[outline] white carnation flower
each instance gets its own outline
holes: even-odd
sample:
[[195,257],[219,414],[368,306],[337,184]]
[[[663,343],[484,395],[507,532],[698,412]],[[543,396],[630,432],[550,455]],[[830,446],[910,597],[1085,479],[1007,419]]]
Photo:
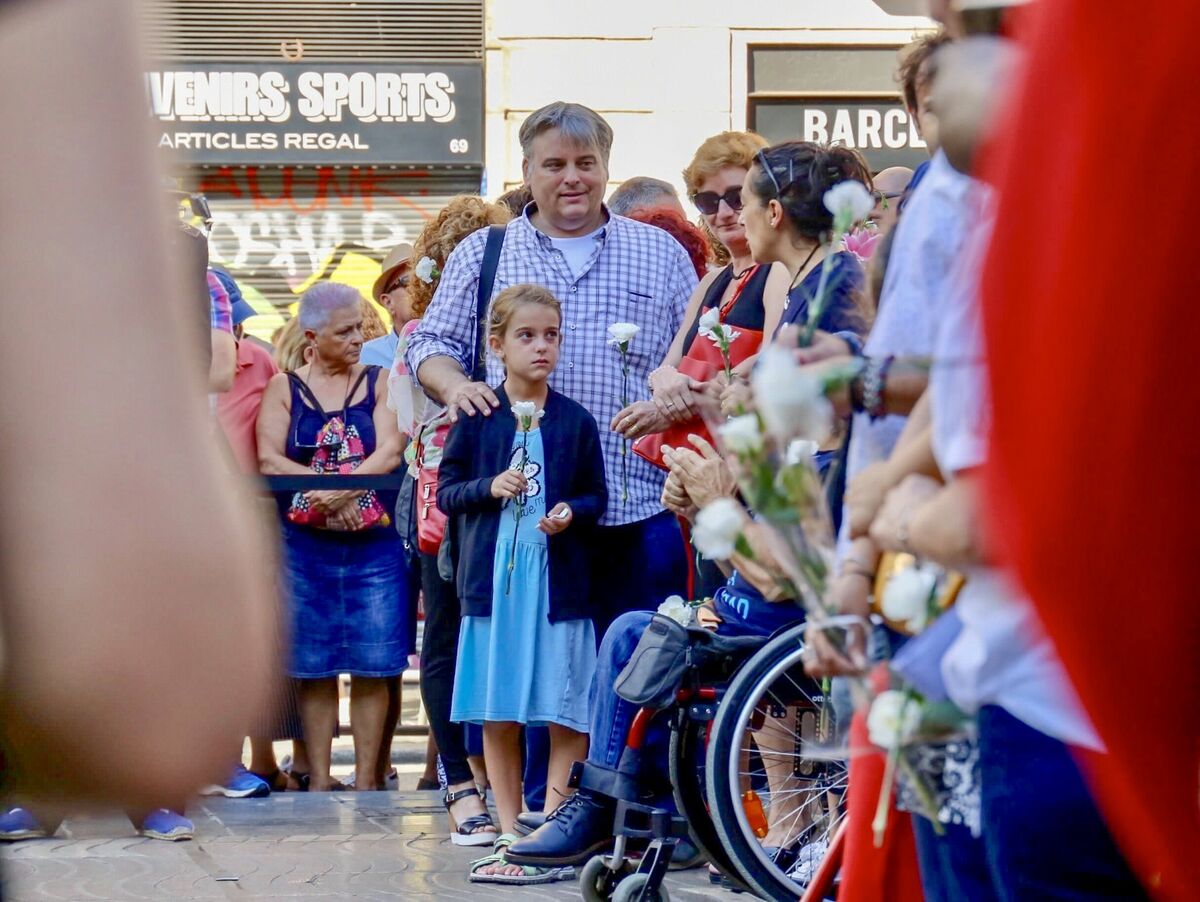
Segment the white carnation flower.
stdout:
[[432,284],[435,277],[434,273],[437,268],[434,260],[427,256],[423,256],[414,268],[414,275],[427,284]]
[[846,180],[829,189],[823,196],[823,203],[836,220],[850,225],[866,218],[875,206],[875,199],[863,184],[854,180]]
[[520,401],[512,404],[512,411],[515,417],[519,418],[531,418],[536,415],[537,411],[535,402],[529,401]]
[[888,690],[879,694],[873,701],[867,716],[867,727],[870,740],[872,744],[884,749],[892,749],[910,740],[915,734],[920,724],[921,714],[919,703],[900,691]]
[[657,613],[667,617],[686,627],[691,625],[695,617],[695,608],[678,595],[671,595],[657,608]]
[[714,307],[710,307],[700,317],[698,321],[698,333],[704,336],[709,336],[714,328],[721,325],[719,310]]
[[833,406],[825,396],[823,382],[818,378],[802,370],[787,350],[772,346],[761,353],[751,378],[756,404],[767,430],[782,441],[797,437],[810,439],[818,443],[825,441],[833,432]]
[[910,632],[916,633],[923,629],[928,619],[930,600],[936,586],[937,574],[931,567],[915,566],[896,572],[886,584],[880,610],[891,621],[903,624]]
[[718,433],[724,445],[730,450],[738,454],[757,452],[762,449],[764,441],[757,415],[750,413],[731,418],[718,428]]
[[717,560],[725,560],[732,556],[742,530],[743,514],[741,506],[734,499],[725,497],[712,501],[699,512],[693,525],[692,542],[696,549],[707,558]]
[[789,466],[796,466],[812,459],[817,453],[819,449],[817,442],[806,439],[795,439],[788,445],[785,455],[785,463]]
[[640,327],[635,324],[626,322],[617,322],[612,324],[608,328],[608,333],[610,337],[610,343],[620,346],[626,346],[640,330]]

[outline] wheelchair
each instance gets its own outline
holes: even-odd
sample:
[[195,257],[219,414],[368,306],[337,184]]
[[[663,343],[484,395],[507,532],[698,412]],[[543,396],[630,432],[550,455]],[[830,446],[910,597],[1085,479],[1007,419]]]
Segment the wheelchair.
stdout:
[[[838,736],[828,685],[805,676],[802,663],[804,624],[800,623],[769,637],[729,639],[696,629],[688,630],[687,658],[668,703],[642,706],[631,727],[624,754],[638,754],[652,721],[665,718],[670,728],[670,780],[677,813],[633,799],[618,800],[613,854],[589,859],[580,875],[580,891],[587,902],[670,899],[662,882],[679,839],[686,836],[722,874],[730,888],[770,900],[832,897],[836,854],[831,854],[844,818],[847,776],[845,756],[825,753]],[[649,842],[636,865],[628,852],[631,844]]]

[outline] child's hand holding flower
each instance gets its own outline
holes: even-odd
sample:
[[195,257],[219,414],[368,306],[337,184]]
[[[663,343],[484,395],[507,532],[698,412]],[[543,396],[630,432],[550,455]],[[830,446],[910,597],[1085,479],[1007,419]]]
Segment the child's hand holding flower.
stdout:
[[506,470],[493,479],[490,488],[490,493],[493,498],[504,500],[512,500],[527,490],[527,480],[523,472],[512,470]]

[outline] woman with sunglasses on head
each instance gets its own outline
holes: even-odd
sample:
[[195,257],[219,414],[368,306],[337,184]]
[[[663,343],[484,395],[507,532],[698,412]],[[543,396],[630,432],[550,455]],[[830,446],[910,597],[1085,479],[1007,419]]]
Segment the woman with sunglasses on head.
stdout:
[[[723,132],[704,141],[682,174],[690,199],[701,212],[706,230],[727,249],[732,262],[704,276],[689,302],[682,325],[661,366],[648,377],[654,400],[663,416],[672,423],[684,423],[698,414],[694,380],[677,368],[698,336],[700,316],[710,309],[718,310],[721,321],[740,331],[773,334],[786,302],[787,274],[782,266],[759,266],[752,257],[740,219],[742,184],[756,153],[768,145],[764,138],[749,132]],[[748,373],[754,358],[749,357],[735,369]]]

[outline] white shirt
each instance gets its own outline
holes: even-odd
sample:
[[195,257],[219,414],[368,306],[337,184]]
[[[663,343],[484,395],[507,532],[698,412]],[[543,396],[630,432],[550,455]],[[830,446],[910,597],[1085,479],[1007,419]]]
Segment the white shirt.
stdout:
[[[1001,567],[977,567],[965,572],[966,580],[956,605],[964,627],[942,658],[941,670],[951,699],[963,710],[971,714],[984,704],[996,704],[1033,728],[1069,744],[1101,749],[1100,741],[1079,702],[1032,605]],[[990,418],[977,284],[991,234],[991,218],[985,215],[976,220],[948,289],[938,300],[934,362],[930,380],[933,448],[940,469],[948,476],[986,463]]]
[[[863,351],[871,357],[932,355],[936,328],[936,298],[945,291],[976,207],[971,198],[980,191],[978,183],[954,170],[940,150],[932,159],[928,173],[915,190],[899,222],[882,291],[878,313]],[[859,471],[890,456],[907,420],[905,416],[891,415],[874,420],[866,413],[855,413],[847,459],[847,478],[852,479]],[[839,544],[839,557],[849,549],[848,519],[844,517]]]
[[573,278],[578,277],[594,254],[603,226],[586,235],[578,237],[562,238],[547,236],[555,249],[560,252]]

